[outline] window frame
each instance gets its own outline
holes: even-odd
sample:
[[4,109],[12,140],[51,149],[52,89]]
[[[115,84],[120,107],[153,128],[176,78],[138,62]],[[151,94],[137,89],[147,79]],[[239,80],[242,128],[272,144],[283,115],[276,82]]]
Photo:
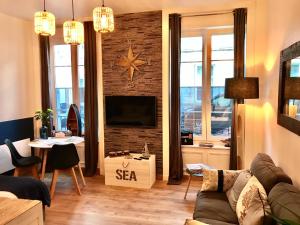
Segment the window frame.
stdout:
[[[212,61],[211,59],[212,49],[211,44],[212,36],[215,35],[233,34],[233,28],[234,27],[230,26],[225,28],[208,28],[200,29],[196,31],[190,31],[182,32],[182,37],[202,37],[202,94],[201,98],[202,104],[202,121],[201,125],[202,133],[201,135],[194,135],[194,141],[210,141],[217,142],[228,138],[228,136],[216,136],[212,135],[211,130],[211,114],[212,110],[211,99],[211,65]],[[209,99],[209,101],[206,100]]]

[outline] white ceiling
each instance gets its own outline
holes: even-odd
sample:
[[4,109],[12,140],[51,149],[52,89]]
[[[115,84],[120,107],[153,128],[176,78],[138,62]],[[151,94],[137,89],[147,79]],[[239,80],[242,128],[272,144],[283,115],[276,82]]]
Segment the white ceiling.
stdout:
[[[210,8],[214,5],[221,5],[230,7],[233,3],[249,1],[250,0],[105,0],[105,5],[111,7],[114,11],[115,14],[139,12],[166,9],[189,9],[199,11],[203,8]],[[24,19],[32,20],[34,12],[42,10],[43,6],[43,0],[0,0],[0,12],[5,14]],[[58,20],[70,19],[72,15],[71,8],[71,0],[46,0],[46,9],[54,14]],[[91,17],[93,8],[102,4],[102,0],[74,0],[75,14],[75,18],[82,18]]]

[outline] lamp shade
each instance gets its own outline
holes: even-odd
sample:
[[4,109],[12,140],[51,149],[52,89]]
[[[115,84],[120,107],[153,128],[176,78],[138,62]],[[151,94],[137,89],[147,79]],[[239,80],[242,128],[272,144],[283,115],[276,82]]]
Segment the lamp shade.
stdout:
[[55,17],[52,13],[45,11],[39,11],[34,14],[34,27],[35,33],[45,36],[53,36],[55,33]]
[[83,23],[77,21],[71,20],[73,21],[68,21],[64,22],[63,27],[64,42],[67,44],[75,45],[82,44],[84,41],[84,28]]
[[114,20],[113,11],[111,8],[102,6],[103,7],[98,7],[93,10],[93,22],[94,30],[97,32],[105,33],[114,31]]
[[256,77],[248,77],[246,78],[226,78],[225,81],[225,93],[224,97],[226,98],[233,99],[254,99],[259,98],[259,79]]
[[285,80],[284,93],[285,100],[286,99],[300,99],[300,77],[289,77],[289,78]]

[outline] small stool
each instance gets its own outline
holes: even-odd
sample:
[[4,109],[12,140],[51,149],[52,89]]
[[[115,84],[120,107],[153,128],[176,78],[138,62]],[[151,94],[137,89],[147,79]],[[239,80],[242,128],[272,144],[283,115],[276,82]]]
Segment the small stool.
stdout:
[[199,164],[186,164],[186,171],[189,175],[188,185],[185,193],[184,199],[186,199],[187,193],[189,189],[191,180],[193,176],[196,177],[202,177],[203,175],[202,173],[203,169],[209,169],[213,168],[207,165],[202,163],[197,163]]

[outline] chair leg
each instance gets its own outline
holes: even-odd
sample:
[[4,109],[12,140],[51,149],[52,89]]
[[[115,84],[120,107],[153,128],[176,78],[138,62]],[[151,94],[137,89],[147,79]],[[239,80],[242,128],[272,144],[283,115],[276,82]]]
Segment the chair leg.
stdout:
[[39,174],[38,176],[38,171],[36,165],[32,165],[31,169],[32,171],[33,176],[38,179],[40,179]]
[[73,166],[71,169],[71,173],[73,180],[75,186],[78,194],[81,195],[81,193],[78,183],[76,176],[76,174]]
[[55,191],[56,184],[59,173],[59,170],[54,170],[53,174],[52,179],[50,190],[50,195],[51,199],[53,199]]
[[17,166],[14,171],[14,176],[17,177],[18,177],[20,173],[20,170]]
[[78,167],[78,168],[82,181],[84,186],[86,186],[85,177],[84,179],[83,173],[79,162]]
[[185,194],[184,199],[186,199],[187,193],[189,189],[192,177],[191,173],[189,176],[188,184]]

